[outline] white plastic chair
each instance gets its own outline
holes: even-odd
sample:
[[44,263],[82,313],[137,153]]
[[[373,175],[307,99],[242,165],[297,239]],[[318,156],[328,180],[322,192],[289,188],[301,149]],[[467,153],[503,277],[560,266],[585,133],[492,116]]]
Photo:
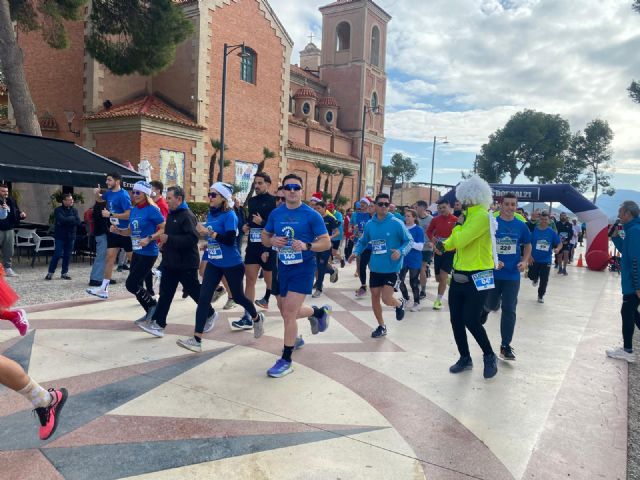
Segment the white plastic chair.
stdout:
[[36,230],[34,229],[24,229],[20,228],[14,230],[14,246],[17,251],[18,255],[18,262],[20,258],[20,250],[26,248],[33,252],[35,245],[33,238],[35,234]]
[[31,266],[34,267],[36,256],[39,256],[41,252],[45,252],[46,258],[48,262],[49,251],[52,256],[55,249],[55,238],[50,236],[46,236],[40,237],[34,230],[33,237],[35,247]]

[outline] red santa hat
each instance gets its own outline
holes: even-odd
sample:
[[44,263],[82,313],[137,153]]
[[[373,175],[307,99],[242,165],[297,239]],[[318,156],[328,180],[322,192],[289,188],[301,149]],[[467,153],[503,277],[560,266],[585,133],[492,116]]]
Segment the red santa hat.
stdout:
[[370,198],[365,196],[360,201],[361,205],[363,203],[368,206],[368,204],[369,206],[372,202]]
[[314,203],[317,202],[322,201],[323,197],[322,196],[322,192],[317,192],[313,194],[310,200],[310,202]]

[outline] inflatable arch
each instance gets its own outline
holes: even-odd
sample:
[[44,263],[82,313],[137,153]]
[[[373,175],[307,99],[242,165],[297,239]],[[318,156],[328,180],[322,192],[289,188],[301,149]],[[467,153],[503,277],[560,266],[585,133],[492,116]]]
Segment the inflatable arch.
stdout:
[[[501,197],[503,193],[512,192],[517,195],[519,201],[536,202],[559,202],[572,211],[578,217],[579,221],[586,223],[587,250],[585,258],[588,268],[592,270],[601,271],[605,269],[609,260],[608,218],[605,212],[588,200],[572,186],[567,184],[517,185],[505,184],[490,184],[495,197]],[[442,197],[453,204],[455,198],[455,188]]]

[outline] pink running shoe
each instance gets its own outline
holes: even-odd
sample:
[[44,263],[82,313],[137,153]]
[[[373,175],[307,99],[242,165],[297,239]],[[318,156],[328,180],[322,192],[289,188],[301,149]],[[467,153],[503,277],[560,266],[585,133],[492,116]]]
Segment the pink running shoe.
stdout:
[[25,336],[29,328],[29,324],[26,312],[22,309],[18,309],[14,310],[10,310],[5,312],[6,318],[9,321],[15,326],[21,336]]
[[41,408],[37,408],[34,410],[38,416],[41,424],[39,431],[39,436],[41,440],[45,440],[51,437],[55,433],[58,423],[60,415],[60,412],[66,401],[68,396],[68,391],[64,388],[60,388],[59,390],[53,389],[48,390],[54,399],[48,407]]

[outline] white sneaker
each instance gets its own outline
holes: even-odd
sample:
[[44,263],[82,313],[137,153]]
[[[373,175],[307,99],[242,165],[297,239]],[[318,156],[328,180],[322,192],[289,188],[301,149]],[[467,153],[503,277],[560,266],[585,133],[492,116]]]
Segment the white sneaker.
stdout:
[[143,323],[138,325],[139,328],[148,333],[156,337],[160,338],[164,336],[164,328],[160,327],[155,320],[151,322]]
[[17,275],[14,270],[10,267],[5,269],[5,275],[8,277],[13,277],[17,276]]
[[162,276],[162,271],[157,269],[158,268],[152,268],[151,273],[152,271],[153,281],[153,285],[155,286],[160,280]]
[[541,297],[539,297],[537,301],[538,303],[543,304],[544,304],[544,299]]
[[204,333],[208,333],[209,332],[214,328],[215,324],[219,317],[219,315],[215,310],[213,314],[213,315],[207,318],[203,331]]
[[223,307],[223,310],[228,310],[234,308],[236,305],[235,301],[231,299],[229,299],[225,304]]
[[413,312],[419,312],[421,309],[421,304],[419,303],[415,303],[411,306],[410,311]]
[[415,302],[409,299],[405,299],[405,308],[408,309],[409,309],[414,306]]
[[199,353],[202,351],[201,343],[197,341],[194,337],[189,337],[184,339],[180,339],[176,341],[177,345],[194,352]]
[[102,299],[108,299],[108,291],[104,290],[100,287],[97,287],[93,288],[87,288],[85,292],[91,295],[96,296]]
[[532,285],[533,287],[537,287],[538,285],[538,280],[534,280],[533,282],[532,280]]
[[323,295],[321,290],[315,289],[312,295],[312,298],[318,298]]
[[259,338],[263,335],[264,331],[264,325],[265,317],[263,313],[259,311],[257,320],[253,320],[253,326],[254,338],[258,339]]
[[610,358],[624,360],[630,363],[635,362],[635,353],[630,353],[626,351],[621,347],[619,347],[614,349],[606,350],[606,355]]
[[338,281],[339,277],[338,269],[335,266],[333,272],[330,276],[330,281],[331,283],[335,283]]
[[139,326],[150,323],[153,318],[156,308],[155,304],[143,316],[136,320],[134,322],[135,325]]

